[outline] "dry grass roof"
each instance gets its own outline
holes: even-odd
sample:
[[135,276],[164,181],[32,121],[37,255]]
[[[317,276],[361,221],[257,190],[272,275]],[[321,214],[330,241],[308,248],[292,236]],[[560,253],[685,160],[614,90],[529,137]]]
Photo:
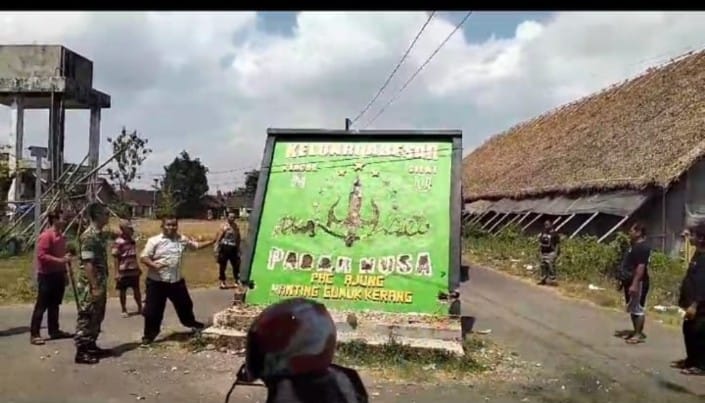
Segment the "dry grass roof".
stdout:
[[689,54],[663,67],[649,69],[643,75],[607,89],[518,125],[492,138],[463,159],[463,183],[465,200],[533,197],[549,194],[562,194],[622,189],[642,189],[652,187],[666,187],[676,180],[705,153],[705,51]]

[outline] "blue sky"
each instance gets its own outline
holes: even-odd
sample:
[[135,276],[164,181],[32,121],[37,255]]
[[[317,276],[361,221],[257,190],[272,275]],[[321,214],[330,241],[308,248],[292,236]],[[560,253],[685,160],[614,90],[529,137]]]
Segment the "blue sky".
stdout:
[[[534,20],[538,22],[544,22],[550,18],[551,12],[489,12],[483,11],[474,13],[463,27],[464,33],[469,42],[483,42],[493,36],[497,38],[510,38],[514,36],[517,25],[526,20]],[[265,31],[285,36],[292,36],[296,23],[296,16],[299,12],[271,12],[258,12],[257,19],[258,28]],[[451,12],[437,12],[440,17],[455,24],[459,23],[465,15],[467,11],[453,11]]]

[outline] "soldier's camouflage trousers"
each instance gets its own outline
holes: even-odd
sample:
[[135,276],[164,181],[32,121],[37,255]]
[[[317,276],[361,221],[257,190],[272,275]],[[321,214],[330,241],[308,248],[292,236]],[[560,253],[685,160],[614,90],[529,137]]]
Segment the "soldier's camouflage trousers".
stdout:
[[556,280],[556,273],[555,262],[557,258],[556,252],[549,253],[541,253],[541,277],[543,281],[548,280]]
[[101,330],[101,326],[105,316],[107,297],[107,284],[102,284],[102,293],[100,297],[93,297],[88,287],[85,287],[79,295],[80,308],[77,317],[77,322],[74,340],[77,348],[87,347],[94,344]]

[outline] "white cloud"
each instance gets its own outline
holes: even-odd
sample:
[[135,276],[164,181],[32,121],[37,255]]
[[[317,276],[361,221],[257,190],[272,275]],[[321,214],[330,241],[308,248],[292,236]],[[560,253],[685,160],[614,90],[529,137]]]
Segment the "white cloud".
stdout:
[[[378,13],[300,12],[292,37],[258,31],[255,13],[1,13],[0,43],[61,43],[94,61],[95,87],[113,95],[113,107],[103,113],[103,137],[117,134],[123,125],[147,135],[156,151],[145,166],[144,172],[157,172],[184,148],[204,161],[214,172],[259,166],[266,127],[315,127],[342,128],[345,117],[354,117],[377,90],[425,20],[424,12]],[[460,34],[455,35],[405,92],[372,126],[380,128],[462,128],[468,150],[497,132],[554,107],[624,79],[669,58],[703,45],[705,34],[705,13],[557,13],[548,22],[524,21],[516,27],[514,37],[469,42]],[[451,23],[434,18],[391,85],[359,123],[372,117],[454,27]],[[88,116],[84,111],[68,114],[66,153],[70,160],[80,160],[86,151]],[[46,142],[46,112],[33,112],[27,116],[27,145]],[[229,188],[241,180],[241,173],[210,175],[211,187]],[[0,131],[5,132],[9,111],[1,108]],[[467,23],[482,17],[482,13],[472,16]],[[105,144],[101,151],[104,157],[109,149]]]

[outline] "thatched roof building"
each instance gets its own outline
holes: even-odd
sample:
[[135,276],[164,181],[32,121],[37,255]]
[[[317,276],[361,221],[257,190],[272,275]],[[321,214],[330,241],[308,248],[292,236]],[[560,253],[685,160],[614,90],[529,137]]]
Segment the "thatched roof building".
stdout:
[[[491,212],[517,216],[532,213],[559,216],[572,216],[605,214],[653,222],[655,214],[637,210],[659,208],[660,222],[654,226],[665,248],[693,212],[686,201],[693,205],[705,204],[705,175],[698,181],[683,181],[695,175],[705,153],[705,50],[686,55],[662,67],[649,69],[642,75],[520,124],[494,137],[465,157],[463,193],[469,212],[476,215]],[[667,193],[682,199],[681,208],[669,204]],[[682,219],[666,220],[665,215],[682,215]],[[695,194],[702,196],[703,200],[692,200]]]

